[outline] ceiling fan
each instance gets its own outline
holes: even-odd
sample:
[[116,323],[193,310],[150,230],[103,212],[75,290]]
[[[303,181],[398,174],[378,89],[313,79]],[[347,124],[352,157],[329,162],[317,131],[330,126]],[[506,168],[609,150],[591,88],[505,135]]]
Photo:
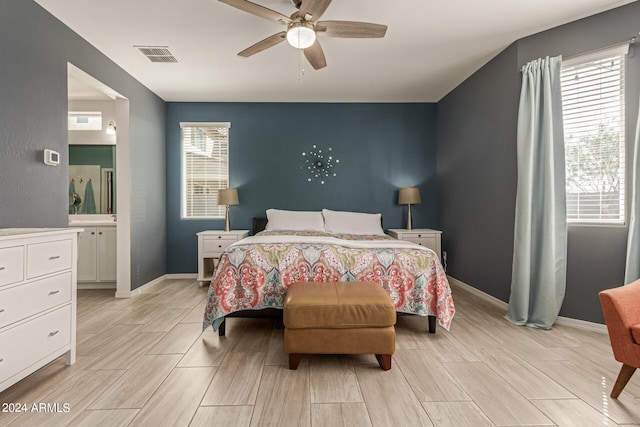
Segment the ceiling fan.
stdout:
[[239,56],[248,57],[279,44],[286,39],[291,46],[303,50],[305,56],[315,70],[323,68],[327,65],[323,50],[316,37],[317,34],[323,34],[330,37],[347,38],[382,38],[386,35],[387,25],[350,21],[318,21],[330,4],[332,0],[291,0],[298,10],[289,17],[270,9],[246,0],[219,0],[222,2],[236,8],[263,18],[279,22],[287,26],[287,30],[273,35],[261,41],[238,53]]

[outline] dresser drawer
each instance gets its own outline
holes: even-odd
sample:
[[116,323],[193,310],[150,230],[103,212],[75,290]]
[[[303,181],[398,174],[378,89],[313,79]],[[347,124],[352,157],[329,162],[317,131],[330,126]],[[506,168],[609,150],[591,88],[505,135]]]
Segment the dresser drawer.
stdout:
[[71,306],[68,305],[35,319],[0,333],[0,383],[53,353],[69,345],[71,341]]
[[72,255],[73,251],[72,244],[72,239],[60,240],[42,243],[31,244],[27,245],[27,277],[28,279],[59,271],[70,269],[72,265]]
[[63,274],[32,282],[23,285],[7,288],[0,290],[0,328],[4,327],[20,320],[54,307],[71,301],[72,284],[71,271]]
[[230,245],[238,241],[236,237],[218,239],[216,238],[210,239],[208,238],[203,241],[203,246],[204,256],[213,254],[215,255],[220,254]]
[[24,251],[23,246],[3,248],[0,249],[0,286],[1,286],[22,281],[24,273]]

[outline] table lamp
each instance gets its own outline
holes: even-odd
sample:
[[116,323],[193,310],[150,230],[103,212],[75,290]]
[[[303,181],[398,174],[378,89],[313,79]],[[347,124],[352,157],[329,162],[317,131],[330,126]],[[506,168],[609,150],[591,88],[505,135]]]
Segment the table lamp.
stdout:
[[224,231],[230,231],[230,227],[229,208],[230,205],[238,205],[239,203],[238,193],[236,188],[232,188],[228,189],[222,189],[218,190],[218,205],[226,205],[225,224]]
[[421,200],[419,188],[415,187],[410,187],[408,188],[401,188],[399,191],[398,204],[404,204],[408,205],[407,229],[412,231],[412,227],[411,206],[413,204],[420,204]]

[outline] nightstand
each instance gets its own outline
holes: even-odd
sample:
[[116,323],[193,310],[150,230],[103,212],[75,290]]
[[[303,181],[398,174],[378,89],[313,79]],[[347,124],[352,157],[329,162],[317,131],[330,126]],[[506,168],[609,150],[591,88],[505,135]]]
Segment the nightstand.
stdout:
[[198,281],[211,281],[215,266],[215,260],[219,259],[225,249],[230,245],[248,236],[250,230],[233,230],[226,232],[222,230],[208,230],[197,233],[198,239]]
[[431,229],[414,229],[410,230],[404,229],[389,229],[388,234],[396,239],[413,242],[433,250],[441,260],[441,237],[442,231]]

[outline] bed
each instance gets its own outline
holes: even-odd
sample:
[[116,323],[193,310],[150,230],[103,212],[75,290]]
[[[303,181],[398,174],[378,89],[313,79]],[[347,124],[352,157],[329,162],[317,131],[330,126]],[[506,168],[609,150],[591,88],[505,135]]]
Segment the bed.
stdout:
[[380,284],[390,295],[398,313],[428,317],[428,332],[435,333],[436,323],[448,331],[456,311],[448,281],[439,259],[433,251],[413,243],[397,240],[383,233],[380,215],[345,213],[323,210],[320,217],[298,219],[299,211],[293,217],[267,210],[268,220],[264,231],[265,220],[254,219],[254,235],[234,243],[224,251],[216,268],[209,288],[205,311],[203,329],[211,327],[221,335],[225,333],[225,318],[281,313],[288,285],[296,282],[313,281],[325,282],[330,281],[373,281]]

